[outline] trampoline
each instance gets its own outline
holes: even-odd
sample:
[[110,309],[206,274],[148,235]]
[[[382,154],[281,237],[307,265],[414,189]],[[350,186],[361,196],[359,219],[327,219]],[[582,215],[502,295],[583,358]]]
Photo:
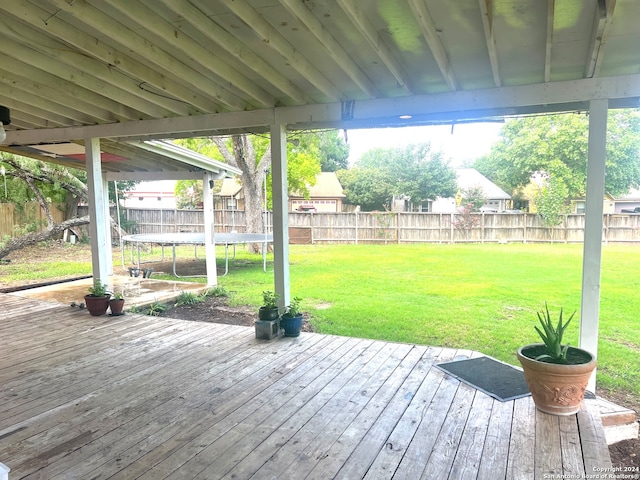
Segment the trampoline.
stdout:
[[[194,251],[197,259],[197,245],[205,245],[205,234],[202,232],[180,232],[175,233],[134,234],[123,236],[122,239],[123,244],[128,241],[132,246],[132,261],[133,259],[133,245],[135,244],[137,248],[137,265],[140,266],[140,244],[147,243],[157,244],[163,246],[172,245],[172,251],[173,275],[179,278],[181,277],[176,270],[176,245],[194,245]],[[241,244],[250,244],[257,243],[262,244],[263,269],[266,273],[266,253],[268,243],[273,243],[273,234],[237,233],[218,233],[214,235],[214,241],[216,245],[224,245],[225,249],[225,272],[223,276],[227,274],[229,270],[229,247],[233,246],[233,255],[232,259],[235,258],[235,246]],[[124,247],[122,261],[124,268]],[[162,256],[164,260],[164,250]]]

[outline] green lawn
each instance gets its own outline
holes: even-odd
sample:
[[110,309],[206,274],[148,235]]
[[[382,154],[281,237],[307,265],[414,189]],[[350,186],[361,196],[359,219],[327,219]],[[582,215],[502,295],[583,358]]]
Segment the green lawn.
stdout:
[[[546,301],[554,314],[562,306],[568,314],[579,309],[581,284],[582,245],[569,245],[476,244],[472,245],[348,245],[292,246],[290,254],[292,295],[303,297],[303,306],[313,315],[315,325],[324,333],[472,349],[511,363],[517,363],[514,353],[518,346],[539,340],[534,330],[536,313]],[[640,397],[640,318],[640,246],[603,246],[598,382],[602,389],[625,389]],[[234,303],[259,305],[261,290],[272,289],[273,274],[262,272],[260,258],[240,253],[228,276],[220,279],[220,284],[233,293]],[[567,339],[573,346],[578,343],[579,311],[567,332]]]
[[[440,245],[350,245],[290,246],[292,294],[303,298],[303,308],[310,313],[319,331],[333,334],[472,349],[511,363],[517,363],[514,353],[518,346],[539,340],[533,328],[537,320],[535,313],[547,301],[553,314],[562,306],[568,314],[579,308],[581,284],[582,245],[498,244]],[[600,388],[623,390],[640,397],[640,246],[603,246],[598,382]],[[262,272],[262,258],[238,248],[236,259],[232,262],[229,275],[219,279],[220,285],[232,293],[232,304],[260,305],[262,290],[273,289],[273,265],[269,254],[268,273]],[[75,263],[60,263],[56,252],[28,265],[10,264],[1,268],[5,281],[46,279],[65,274],[91,274],[91,263],[84,258]],[[579,312],[567,331],[567,340],[574,345],[578,343]],[[181,259],[193,259],[193,248],[184,246],[177,255]],[[120,254],[114,249],[114,264],[120,265]],[[159,250],[155,249],[145,256],[159,258]],[[217,259],[220,267],[222,261],[220,248]]]

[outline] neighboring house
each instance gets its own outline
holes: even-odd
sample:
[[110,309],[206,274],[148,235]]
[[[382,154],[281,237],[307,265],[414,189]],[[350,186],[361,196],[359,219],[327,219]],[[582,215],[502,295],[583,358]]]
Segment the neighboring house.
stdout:
[[316,177],[316,181],[315,185],[309,187],[309,199],[293,191],[289,197],[289,211],[315,211],[325,213],[332,212],[330,213],[342,212],[342,204],[346,196],[335,172],[321,172]]
[[455,213],[459,206],[462,196],[462,191],[475,187],[481,187],[487,201],[481,210],[502,212],[507,209],[507,202],[512,197],[475,169],[471,168],[456,169],[458,191],[455,197],[451,197],[445,198],[439,197],[434,200],[427,200],[417,205],[411,204],[407,198],[403,197],[394,198],[393,211],[405,211],[410,210],[422,212],[441,213]]
[[[309,199],[294,192],[289,195],[289,211],[342,212],[342,206],[343,200],[346,196],[338,179],[335,172],[322,172],[317,175],[315,185],[309,187]],[[244,210],[244,201],[241,183],[236,178],[223,180],[221,191],[216,195],[214,202],[214,208],[221,210]]]
[[176,209],[175,187],[176,180],[161,180],[163,181],[141,182],[136,185],[133,190],[128,191],[123,199],[123,204],[124,208],[152,209]]
[[632,210],[640,206],[640,189],[631,189],[627,195],[621,197],[614,200],[614,213],[622,213],[622,209],[628,210]]
[[[603,214],[610,214],[618,212],[620,211],[616,209],[616,201],[614,197],[609,194],[605,194],[603,204]],[[586,200],[583,198],[579,198],[571,201],[570,213],[577,214],[584,214],[585,212]],[[625,207],[618,207],[621,208],[627,208]]]
[[238,178],[234,177],[235,178],[224,178],[220,191],[214,195],[214,210],[220,210],[237,211],[239,210],[244,211],[244,198],[242,189],[242,185]]

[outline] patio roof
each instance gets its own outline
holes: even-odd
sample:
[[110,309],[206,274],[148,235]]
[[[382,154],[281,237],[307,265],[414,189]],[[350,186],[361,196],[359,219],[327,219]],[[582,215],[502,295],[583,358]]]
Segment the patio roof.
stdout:
[[[101,153],[101,166],[107,180],[147,180],[170,179],[202,179],[203,172],[212,172],[228,178],[242,174],[240,170],[228,164],[215,160],[191,150],[172,143],[160,141],[119,141],[105,140],[100,143]],[[24,146],[0,146],[0,150],[57,164],[76,169],[86,169],[85,146],[81,143],[63,142],[65,143],[43,144]]]
[[265,132],[271,124],[285,124],[291,129],[337,126],[346,128],[452,122],[525,113],[587,109],[590,98],[610,98],[609,106],[638,106],[640,51],[640,3],[628,0],[464,0],[460,1],[328,0],[302,2],[297,0],[191,0],[89,1],[45,0],[37,2],[1,2],[0,13],[4,26],[0,31],[0,79],[0,104],[12,109],[7,143],[29,145],[92,138],[163,138],[239,132]]

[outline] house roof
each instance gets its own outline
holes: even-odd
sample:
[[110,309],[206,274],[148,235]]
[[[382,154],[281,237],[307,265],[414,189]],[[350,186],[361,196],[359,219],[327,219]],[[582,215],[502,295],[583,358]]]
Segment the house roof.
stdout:
[[[346,196],[343,191],[342,185],[340,183],[335,172],[322,172],[316,175],[316,181],[315,185],[309,186],[309,198],[345,198]],[[300,196],[293,193],[292,192],[291,197]]]
[[457,179],[457,185],[460,190],[480,186],[488,199],[494,199],[498,200],[502,199],[506,200],[512,197],[475,169],[471,168],[456,169]]
[[241,192],[242,186],[240,180],[236,177],[232,178],[225,178],[222,183],[221,190],[215,195],[220,196],[229,197],[233,197],[237,195]]
[[[309,193],[311,198],[343,198],[347,196],[344,193],[341,185],[335,173],[336,172],[322,172],[316,175],[316,184],[309,187]],[[242,185],[238,178],[228,178],[223,181],[221,189],[217,195],[226,197],[235,196],[241,191]],[[301,196],[292,192],[291,197]]]
[[631,189],[627,195],[616,197],[616,200],[623,201],[640,201],[640,189]]

